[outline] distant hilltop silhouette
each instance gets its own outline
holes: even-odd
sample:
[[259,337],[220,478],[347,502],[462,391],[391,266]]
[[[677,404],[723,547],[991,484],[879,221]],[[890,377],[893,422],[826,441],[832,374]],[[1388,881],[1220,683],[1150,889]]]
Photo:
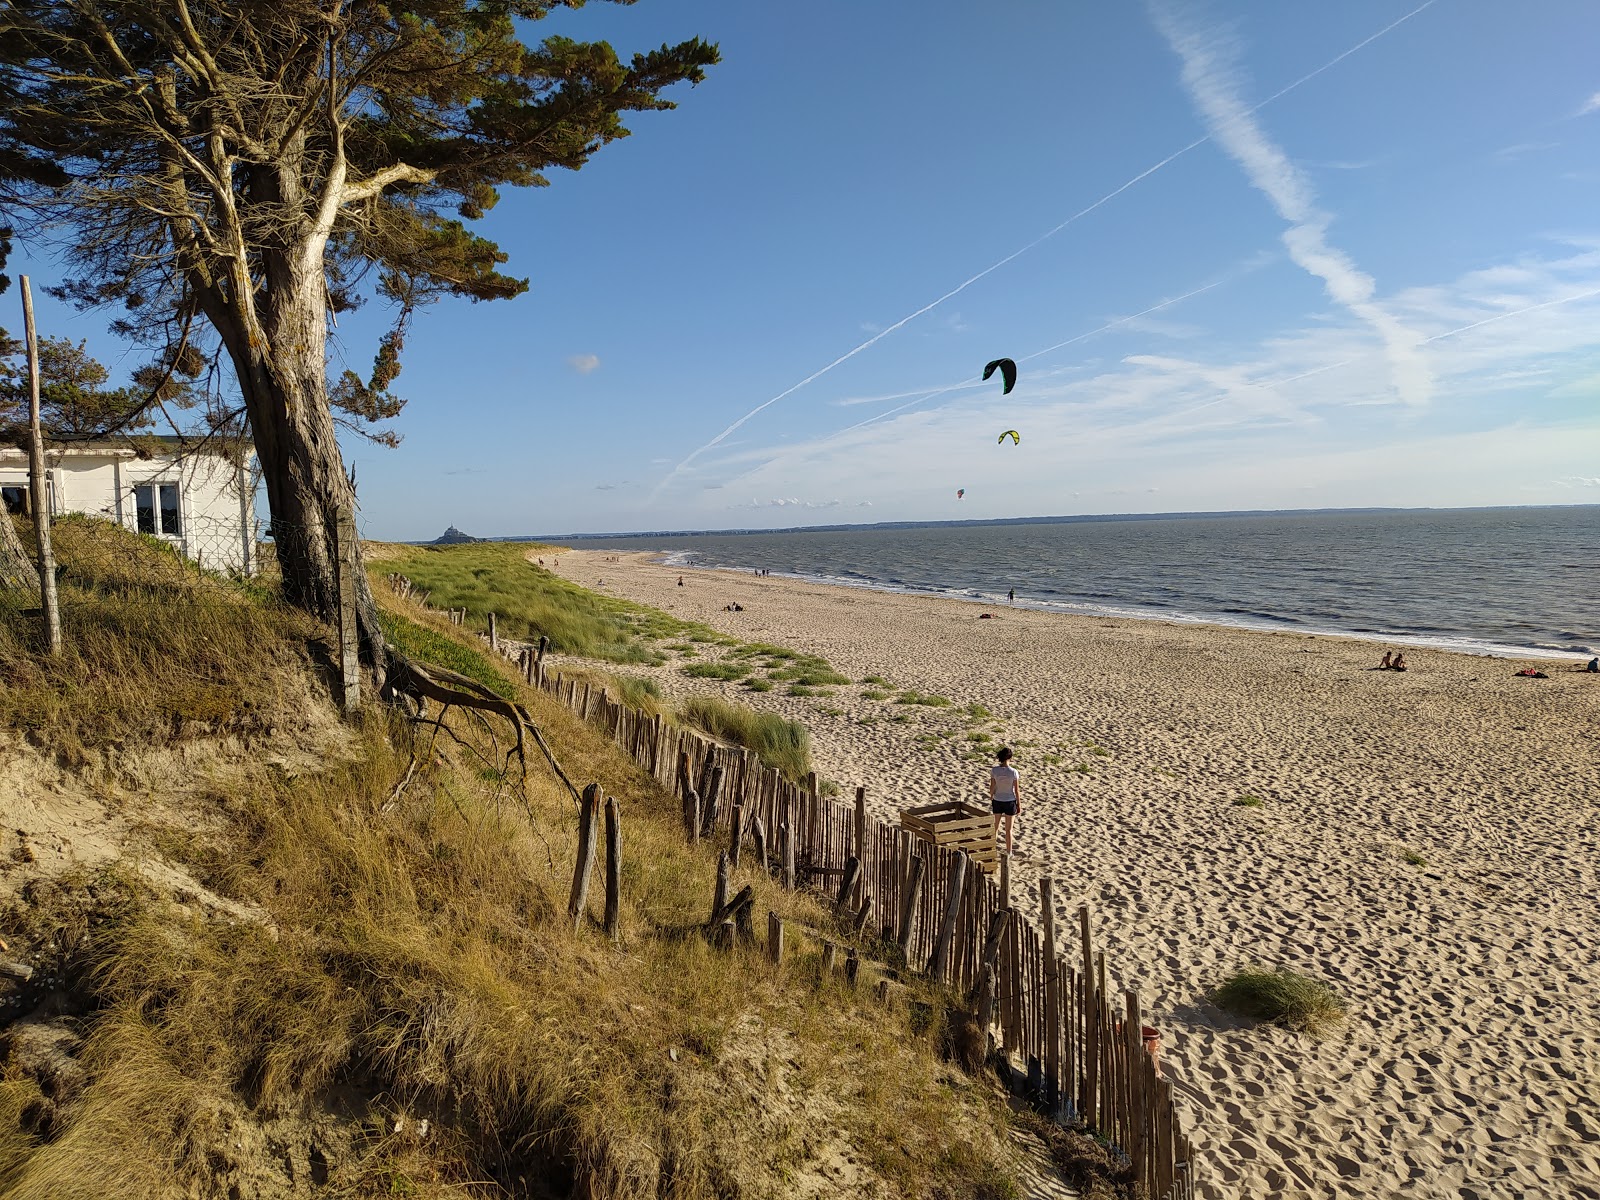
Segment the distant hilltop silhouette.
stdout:
[[451,524],[444,533],[430,544],[435,545],[449,545],[475,543],[481,541],[482,539],[466,534],[455,527]]

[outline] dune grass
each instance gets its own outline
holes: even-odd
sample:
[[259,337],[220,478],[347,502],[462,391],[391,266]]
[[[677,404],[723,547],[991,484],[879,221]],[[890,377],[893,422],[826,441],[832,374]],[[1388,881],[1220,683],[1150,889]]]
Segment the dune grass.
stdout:
[[1283,969],[1271,970],[1253,967],[1236,972],[1215,989],[1210,998],[1219,1007],[1238,1016],[1275,1023],[1295,1031],[1321,1036],[1344,1022],[1347,1012],[1345,1001],[1321,981]]
[[[444,738],[394,712],[370,709],[355,727],[350,757],[309,774],[289,774],[248,756],[217,781],[205,822],[163,842],[168,857],[253,918],[214,914],[158,894],[132,862],[38,892],[0,914],[9,939],[60,946],[82,1032],[83,1090],[56,1103],[25,1076],[0,1079],[0,1191],[10,1200],[90,1200],[187,1194],[298,1194],[308,1181],[336,1196],[714,1198],[788,1195],[793,1177],[831,1159],[853,1159],[872,1195],[1015,1197],[1002,1101],[940,1059],[942,996],[913,979],[880,1005],[871,985],[818,984],[819,935],[841,940],[823,906],[748,869],[740,877],[789,927],[786,962],[774,967],[757,944],[720,952],[692,931],[704,919],[716,870],[712,848],[685,843],[675,802],[600,732],[478,650],[469,629],[418,624],[399,603],[387,605],[386,628],[427,660],[490,675],[526,705],[571,773],[619,799],[623,815],[622,944],[613,947],[594,926],[603,888],[576,935],[565,917],[576,834],[571,797],[536,761],[524,786],[482,766],[494,752],[480,723],[455,713]],[[804,730],[780,721],[767,735],[803,769]],[[154,648],[128,660],[133,687],[164,678]]]
[[901,692],[895,700],[895,704],[935,707],[949,707],[952,702],[947,698],[941,695],[929,693],[924,693],[910,689]]
[[325,629],[299,612],[274,600],[270,584],[245,585],[197,568],[157,540],[134,534],[104,519],[73,514],[53,523],[53,544],[62,571],[58,587],[65,652],[56,660],[42,654],[43,634],[38,614],[10,603],[17,593],[0,592],[0,726],[21,731],[40,744],[49,744],[66,764],[80,763],[86,754],[116,745],[158,746],[204,733],[263,733],[294,705],[287,695],[303,692],[313,657],[329,653]]
[[693,697],[680,706],[679,715],[683,721],[717,738],[754,750],[763,763],[782,772],[789,780],[800,781],[812,769],[809,732],[802,726],[773,713],[757,712],[714,697]]
[[555,650],[563,653],[621,663],[659,663],[663,656],[653,643],[670,638],[714,642],[721,636],[705,627],[651,608],[591,592],[527,560],[527,554],[542,548],[526,543],[507,544],[483,543],[444,547],[407,547],[371,564],[375,588],[382,587],[381,574],[400,573],[427,594],[431,608],[464,608],[474,628],[485,629],[489,612],[494,612],[501,635],[527,641],[548,635]]

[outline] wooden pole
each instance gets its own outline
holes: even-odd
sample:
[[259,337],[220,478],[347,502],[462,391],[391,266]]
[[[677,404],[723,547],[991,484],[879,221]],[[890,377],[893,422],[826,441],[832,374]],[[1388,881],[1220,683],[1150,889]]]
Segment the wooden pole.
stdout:
[[739,866],[743,827],[743,820],[744,810],[743,805],[735,803],[732,809],[730,824],[730,867],[736,870]]
[[1048,875],[1040,878],[1040,902],[1045,961],[1048,965],[1056,960],[1057,952],[1053,888],[1054,880]]
[[861,865],[858,857],[852,856],[846,860],[842,881],[835,904],[835,915],[842,918],[849,910]]
[[795,862],[794,827],[787,821],[782,824],[780,831],[782,850],[782,882],[785,889],[793,891],[796,883]]
[[923,880],[925,868],[924,856],[918,855],[912,858],[909,875],[901,902],[897,943],[903,958],[908,954],[917,910],[917,904]]
[[499,649],[499,644],[496,614],[492,611],[487,614],[489,643],[491,651],[497,653]]
[[979,967],[978,980],[976,986],[976,1014],[979,1030],[986,1033],[993,1026],[998,1000],[998,982],[997,971],[999,954],[1013,914],[1009,908],[999,908],[993,914]]
[[729,892],[730,862],[726,850],[719,853],[712,911],[714,921],[717,915],[726,905]]
[[855,854],[861,859],[863,866],[863,875],[858,881],[858,892],[865,888],[866,844],[867,814],[866,815],[865,787],[857,787],[855,795],[853,837]]
[[946,895],[944,915],[933,951],[928,964],[927,973],[936,982],[943,977],[961,911],[963,889],[967,873],[969,860],[967,855],[959,854],[953,864]]
[[708,783],[702,797],[701,825],[700,832],[702,838],[709,838],[714,830],[718,816],[719,800],[724,774],[723,768],[719,765],[714,765],[710,770]]
[[543,684],[544,674],[544,661],[545,655],[550,645],[550,640],[547,635],[541,634],[539,640],[534,665],[534,673],[538,683]]
[[1094,979],[1094,966],[1089,913],[1086,905],[1079,908],[1080,939],[1083,967],[1080,979],[1082,993],[1081,1002],[1084,1026],[1084,1067],[1083,1088],[1079,1103],[1080,1114],[1090,1128],[1098,1128],[1097,1103],[1098,1099],[1099,1039],[1099,1027],[1100,1023]]
[[48,653],[52,656],[60,656],[63,644],[51,535],[48,481],[40,414],[40,373],[37,340],[29,276],[20,276],[24,315],[30,415],[29,479],[33,521],[37,544],[42,613]]
[[711,919],[708,924],[714,927],[724,920],[733,918],[741,908],[750,908],[753,903],[753,889],[750,885],[746,885],[728,901],[713,911]]
[[605,805],[607,861],[605,927],[606,935],[615,943],[620,941],[620,882],[621,864],[620,807],[615,797],[608,797]]
[[782,920],[775,911],[769,910],[767,950],[770,961],[775,965],[781,964],[783,953],[784,925]]
[[853,988],[856,984],[859,968],[859,958],[856,949],[852,947],[848,950],[845,965],[845,975],[847,983]]
[[577,861],[569,901],[569,915],[575,932],[581,928],[586,908],[591,875],[596,853],[596,829],[599,804],[599,785],[591,782],[582,793]]
[[860,937],[873,909],[873,900],[871,894],[864,894],[859,908],[853,921],[853,932],[856,937]]
[[1128,990],[1125,994],[1125,1010],[1124,1035],[1127,1075],[1126,1089],[1128,1138],[1127,1153],[1138,1181],[1148,1185],[1148,1174],[1144,1160],[1144,1118],[1146,1106],[1143,1086],[1144,1080],[1144,1058],[1142,1038],[1142,1015],[1140,999],[1136,991]]
[[766,834],[761,818],[757,817],[752,820],[752,838],[758,864],[758,868],[765,876],[769,871],[769,859]]
[[341,663],[343,708],[346,713],[354,712],[360,704],[360,686],[359,636],[357,623],[355,573],[358,553],[352,507],[346,502],[339,505],[336,514],[335,542],[336,560],[336,582],[338,593],[338,619]]
[[1004,908],[1012,908],[1011,868],[1011,855],[1003,853],[1001,857],[1000,868],[1000,905]]
[[821,967],[821,973],[824,980],[831,978],[835,974],[837,967],[837,946],[832,941],[824,941],[822,950]]

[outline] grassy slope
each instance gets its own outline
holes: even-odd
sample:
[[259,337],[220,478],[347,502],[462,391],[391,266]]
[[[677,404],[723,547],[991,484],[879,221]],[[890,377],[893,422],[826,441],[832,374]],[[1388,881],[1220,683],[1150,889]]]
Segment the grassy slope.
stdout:
[[[574,937],[564,916],[575,839],[572,800],[535,764],[525,787],[503,777],[483,727],[457,716],[439,739],[391,714],[368,713],[356,760],[299,778],[263,769],[219,789],[209,823],[169,848],[209,889],[264,913],[262,922],[211,918],[157,895],[129,862],[72,886],[36,892],[25,907],[0,915],[15,954],[59,945],[67,986],[54,1001],[85,1036],[83,1086],[56,1090],[12,1067],[0,1079],[0,1197],[295,1195],[375,1196],[551,1196],[748,1197],[806,1195],[1010,1196],[997,1102],[938,1058],[938,998],[898,988],[890,1004],[816,980],[822,907],[754,877],[758,914],[772,908],[790,922],[790,956],[776,969],[753,950],[714,951],[687,929],[705,916],[713,885],[712,855],[683,845],[672,801],[595,731],[475,652],[466,633],[433,617],[414,625],[398,610],[390,619],[415,652],[485,678],[526,702],[574,776],[599,781],[624,811],[623,944],[613,948],[591,928]],[[293,616],[234,595],[206,615],[217,686],[247,704],[253,664],[307,668],[306,631]],[[101,653],[123,673],[105,729],[148,725],[141,698],[169,669],[131,623],[118,636],[84,643],[80,668],[92,675]],[[81,724],[60,708],[34,734],[84,736]],[[68,681],[44,671],[29,683],[41,697]],[[7,622],[9,663],[24,663],[15,622]],[[192,606],[166,604],[171,620],[188,624]]]

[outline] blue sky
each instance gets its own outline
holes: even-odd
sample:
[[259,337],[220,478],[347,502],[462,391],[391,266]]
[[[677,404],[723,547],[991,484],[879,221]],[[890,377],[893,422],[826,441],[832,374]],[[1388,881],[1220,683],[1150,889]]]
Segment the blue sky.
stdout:
[[[754,4],[723,0],[645,0],[560,14],[539,30],[608,39],[624,52],[696,34],[720,43],[724,62],[672,112],[635,117],[633,134],[547,189],[508,194],[483,224],[533,286],[508,304],[444,303],[420,317],[407,346],[399,450],[350,443],[368,536],[425,539],[452,523],[476,535],[1218,509],[1600,502],[1600,9],[1584,0],[1349,0],[1321,5],[1265,0],[1080,4],[1033,0]],[[115,361],[100,319],[42,306],[46,331],[84,337]],[[342,324],[342,353],[364,373],[381,312]],[[989,358],[1017,358],[1022,376],[1010,396],[976,378]],[[1021,445],[995,445],[1005,428],[1019,429]]]

